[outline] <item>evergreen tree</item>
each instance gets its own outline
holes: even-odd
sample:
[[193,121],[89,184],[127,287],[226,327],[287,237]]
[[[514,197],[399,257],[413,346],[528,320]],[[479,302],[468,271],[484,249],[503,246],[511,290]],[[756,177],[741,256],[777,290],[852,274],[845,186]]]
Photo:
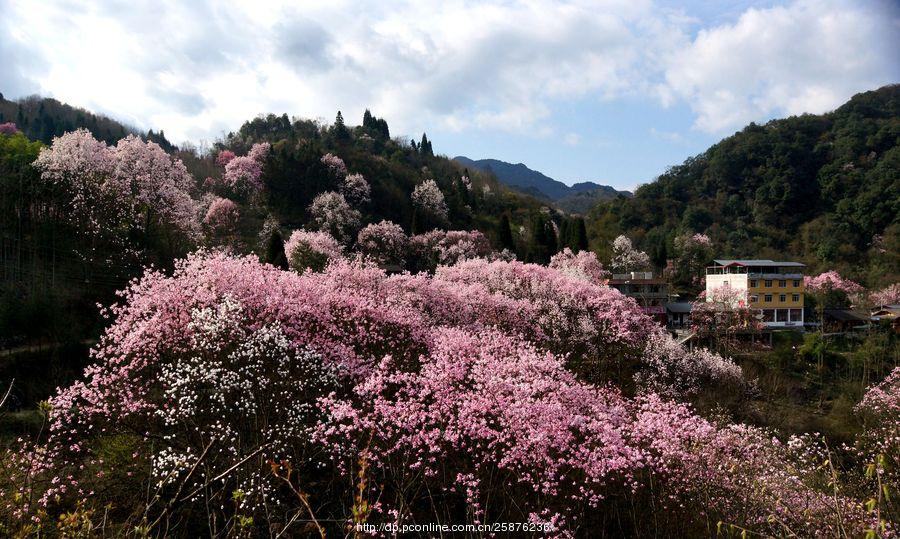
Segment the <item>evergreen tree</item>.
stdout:
[[574,234],[574,244],[571,248],[576,252],[585,251],[589,249],[589,244],[586,229],[586,224],[584,218],[580,217],[576,220]]
[[559,234],[558,243],[560,250],[567,247],[571,248],[574,252],[572,233],[574,226],[570,219],[564,217],[560,223],[559,228]]
[[280,232],[276,227],[272,232],[269,238],[263,262],[271,264],[274,266],[284,270],[288,270],[288,261],[285,254],[284,241]]
[[512,252],[516,253],[516,247],[512,233],[510,221],[508,215],[504,213],[501,217],[499,224],[498,235],[498,241],[501,249],[508,249]]
[[434,155],[433,152],[431,142],[427,138],[426,134],[423,132],[422,139],[420,145],[420,151],[421,155],[429,157]]
[[334,135],[336,139],[340,140],[344,140],[348,138],[350,134],[345,124],[341,111],[338,111],[336,117],[333,128]]

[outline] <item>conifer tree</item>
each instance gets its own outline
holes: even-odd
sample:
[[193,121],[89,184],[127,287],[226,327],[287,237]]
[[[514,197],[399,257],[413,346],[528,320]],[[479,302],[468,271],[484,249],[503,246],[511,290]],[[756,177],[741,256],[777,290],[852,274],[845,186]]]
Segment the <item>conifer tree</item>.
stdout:
[[512,252],[516,252],[515,242],[512,233],[510,221],[507,214],[502,214],[499,224],[498,237],[499,245],[501,249],[508,249]]
[[279,230],[275,228],[270,235],[263,261],[281,269],[287,270],[289,266],[284,247],[284,240]]

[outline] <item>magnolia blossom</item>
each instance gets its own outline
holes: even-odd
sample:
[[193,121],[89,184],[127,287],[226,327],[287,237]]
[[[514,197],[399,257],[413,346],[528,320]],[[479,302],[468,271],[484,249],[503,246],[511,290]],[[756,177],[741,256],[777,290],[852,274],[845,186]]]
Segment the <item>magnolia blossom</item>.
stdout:
[[849,296],[857,295],[864,290],[862,286],[849,279],[845,279],[837,272],[832,270],[821,274],[817,276],[804,276],[804,283],[806,290],[815,293],[820,293],[830,291],[841,291],[845,293]]
[[236,226],[240,214],[236,203],[227,198],[215,197],[209,205],[203,221],[204,225],[210,228],[213,232],[218,233],[230,231]]
[[354,173],[346,176],[343,180],[340,186],[340,191],[349,202],[355,205],[359,206],[367,204],[370,200],[371,189],[369,184],[365,179],[362,174]]
[[484,258],[493,254],[489,241],[480,231],[452,231],[434,230],[429,232],[413,236],[410,240],[410,250],[425,268],[432,269],[439,265],[452,265],[462,261],[477,258]]
[[227,161],[223,178],[225,186],[239,192],[254,193],[262,189],[262,175],[264,163],[270,149],[269,143],[259,143],[253,145],[246,156],[234,157]]
[[334,237],[326,232],[308,231],[300,229],[293,232],[286,243],[284,248],[290,267],[296,271],[302,272],[308,269],[315,271],[322,271],[331,262],[343,258],[343,248]]
[[218,153],[216,160],[216,164],[222,167],[225,167],[232,160],[236,157],[235,153],[229,150],[223,150]]
[[144,212],[157,214],[162,220],[196,236],[198,232],[196,219],[197,207],[189,193],[193,188],[193,179],[182,162],[177,159],[173,159],[156,143],[142,141],[138,136],[130,135],[118,142],[115,152],[116,161],[113,178],[122,185],[121,189],[126,192],[131,192],[133,197],[132,204],[134,213]]
[[[201,252],[177,262],[171,274],[153,270],[131,283],[109,311],[112,321],[92,353],[95,362],[78,381],[51,398],[49,437],[36,465],[26,464],[45,504],[71,503],[71,493],[121,464],[94,464],[107,448],[100,440],[136,440],[136,461],[149,463],[161,497],[178,501],[172,511],[202,511],[221,522],[249,516],[267,527],[292,514],[282,489],[273,489],[262,463],[289,456],[343,485],[362,476],[378,486],[376,516],[424,520],[433,516],[427,493],[437,491],[449,506],[465,507],[477,520],[547,518],[570,528],[553,532],[573,534],[611,504],[653,504],[705,533],[707,520],[734,523],[763,535],[777,535],[787,529],[800,536],[861,535],[874,524],[860,503],[829,486],[815,445],[799,438],[781,442],[772,433],[746,426],[714,423],[649,389],[678,379],[680,368],[694,381],[735,371],[714,357],[696,357],[702,368],[665,340],[654,340],[650,351],[641,345],[657,331],[635,302],[610,289],[533,264],[471,260],[427,274],[387,276],[381,269],[340,260],[321,273],[286,273],[253,258]],[[647,391],[632,399],[611,384],[589,384],[570,370],[573,360],[611,360],[629,349],[647,357]],[[178,490],[198,461],[196,482]],[[367,468],[364,477],[357,466],[364,455]],[[232,499],[234,503],[209,504],[209,499]]]
[[676,397],[683,397],[697,393],[704,385],[710,382],[738,387],[743,384],[743,374],[741,368],[728,359],[703,348],[688,350],[662,331],[655,331],[648,336],[647,344],[641,357],[641,369],[637,376],[638,383],[656,392]]
[[647,268],[650,264],[649,256],[645,252],[637,250],[633,245],[630,239],[623,235],[619,235],[613,242],[612,245],[613,250],[611,264],[612,270],[623,272],[628,272]]
[[596,254],[590,251],[581,251],[575,255],[568,246],[562,251],[552,256],[550,262],[549,266],[561,272],[574,277],[582,279],[595,284],[606,284],[609,277],[609,272],[604,269]]
[[871,293],[870,298],[871,303],[877,306],[892,305],[900,303],[900,283],[895,283],[882,289]]
[[327,192],[317,195],[308,209],[314,222],[320,230],[328,232],[340,241],[347,241],[354,230],[358,228],[361,215],[358,211],[350,206],[342,194],[334,192]]
[[136,228],[145,228],[153,217],[193,237],[198,233],[197,207],[189,193],[194,182],[182,162],[169,156],[156,143],[144,141],[133,135],[123,138],[114,149],[95,139],[87,130],[80,129],[55,138],[51,146],[43,149],[34,164],[41,172],[41,178],[61,187],[67,195],[71,219],[79,224],[81,229],[91,234],[118,228],[123,221]]
[[321,159],[321,162],[325,165],[328,170],[335,178],[340,179],[344,178],[348,172],[346,165],[342,159],[330,153],[326,153]]
[[414,189],[412,195],[412,201],[415,208],[441,220],[446,220],[448,217],[448,210],[444,196],[437,184],[432,178],[417,185]]
[[400,226],[390,221],[384,220],[375,224],[369,224],[359,232],[356,247],[358,251],[380,264],[395,264],[400,266],[404,265],[409,242],[409,238]]
[[0,123],[0,134],[11,135],[18,133],[19,131],[15,123],[11,122],[6,122],[4,123]]
[[460,177],[460,183],[465,187],[467,191],[472,191],[472,183],[469,177],[464,175]]

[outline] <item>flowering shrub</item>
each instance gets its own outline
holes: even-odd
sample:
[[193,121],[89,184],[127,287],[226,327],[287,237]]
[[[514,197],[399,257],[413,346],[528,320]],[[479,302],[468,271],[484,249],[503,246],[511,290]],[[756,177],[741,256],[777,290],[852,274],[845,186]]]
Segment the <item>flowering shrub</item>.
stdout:
[[896,367],[883,381],[869,388],[856,408],[856,412],[864,419],[867,427],[857,442],[857,449],[864,463],[874,466],[880,479],[891,486],[891,491],[895,491],[900,485],[900,367]]
[[686,233],[675,237],[674,242],[674,247],[676,258],[673,277],[677,282],[696,287],[701,287],[704,275],[704,267],[712,257],[712,242],[707,235],[698,233],[694,234]]
[[649,256],[645,252],[637,250],[633,245],[630,239],[623,235],[619,235],[612,243],[612,259],[610,265],[614,271],[625,272],[629,272],[647,268],[650,264]]
[[585,280],[594,284],[605,285],[608,281],[610,274],[602,266],[595,253],[588,251],[581,251],[575,255],[568,247],[551,257],[549,267],[557,270],[567,275],[577,278]]
[[[96,453],[99,439],[129,435],[142,441],[134,459],[149,462],[153,489],[163,501],[146,509],[151,519],[176,522],[190,511],[207,511],[216,533],[247,514],[260,534],[292,513],[285,490],[264,473],[265,461],[286,458],[305,466],[302,478],[320,486],[314,495],[325,496],[335,473],[371,479],[384,493],[365,510],[397,522],[427,519],[432,513],[428,492],[477,521],[554,520],[563,534],[601,523],[604,511],[650,500],[682,527],[701,509],[710,517],[766,534],[832,535],[839,527],[856,536],[871,523],[858,503],[834,492],[818,490],[821,466],[795,457],[817,454],[753,428],[713,425],[683,406],[649,392],[631,400],[613,387],[588,384],[566,368],[574,353],[623,344],[638,349],[653,327],[634,302],[613,290],[536,265],[475,259],[439,269],[435,276],[402,274],[389,277],[379,269],[340,259],[321,273],[287,273],[248,257],[200,253],[178,262],[172,276],[153,271],[131,284],[109,313],[116,318],[92,352],[96,362],[79,381],[52,398],[50,441],[40,452],[38,474],[48,478],[42,500],[62,504],[99,473],[113,472]],[[647,353],[649,366],[665,363],[647,385],[663,384],[681,366],[696,380],[735,373],[733,368],[700,356],[701,368],[659,336]],[[341,492],[336,498],[318,504],[331,518],[343,520]],[[688,536],[708,529],[701,519],[696,528],[679,528]]]
[[728,387],[740,387],[743,383],[743,374],[741,368],[722,356],[703,348],[689,350],[660,330],[649,335],[640,359],[642,369],[635,375],[639,384],[657,393],[681,398],[696,394],[705,385],[712,383]]
[[13,135],[19,132],[19,131],[15,123],[11,122],[0,123],[0,134]]
[[[164,491],[185,482],[193,488],[186,493],[192,502],[211,495],[208,488],[197,489],[193,486],[216,482],[211,491],[221,491],[226,497],[239,490],[238,510],[247,514],[259,514],[285,505],[266,462],[298,457],[303,452],[318,413],[315,399],[335,384],[335,377],[314,351],[293,345],[277,322],[252,329],[244,325],[241,305],[226,295],[218,305],[193,310],[186,328],[190,336],[190,353],[174,354],[159,367],[160,405],[154,413],[160,424],[165,446],[151,456],[152,476],[155,488]],[[225,482],[215,478],[236,464]]]
[[412,195],[412,201],[413,205],[416,209],[441,221],[446,221],[448,217],[448,208],[446,204],[444,196],[436,182],[432,178],[417,185],[414,189]]
[[414,236],[410,239],[410,250],[417,263],[419,269],[432,270],[439,265],[452,265],[462,261],[477,258],[484,258],[493,254],[489,241],[480,231],[452,231],[435,230]]
[[845,279],[836,271],[829,271],[816,276],[804,276],[804,285],[808,291],[815,293],[830,291],[839,291],[843,292],[849,296],[853,296],[860,293],[864,290],[863,287],[851,280]]
[[340,191],[349,202],[355,205],[359,206],[367,204],[370,200],[370,194],[371,190],[369,185],[362,174],[355,173],[346,176],[340,186]]
[[342,159],[330,153],[326,153],[321,159],[321,162],[325,165],[329,172],[337,179],[343,179],[348,173],[347,167]]
[[156,143],[144,141],[133,135],[123,138],[114,149],[95,139],[87,130],[81,129],[55,138],[51,146],[43,149],[34,164],[41,172],[41,178],[58,186],[65,192],[70,211],[69,216],[85,233],[94,234],[119,229],[123,226],[146,230],[156,219],[191,237],[196,237],[199,232],[196,202],[189,196],[194,182],[182,162],[172,158]]
[[240,214],[236,203],[227,198],[215,197],[209,205],[203,220],[203,224],[207,226],[213,234],[218,234],[231,232],[237,224]]
[[223,180],[225,187],[239,193],[248,194],[253,194],[262,189],[262,174],[265,161],[270,149],[269,143],[258,143],[253,145],[246,156],[232,157],[226,162]]
[[871,293],[870,298],[869,297],[871,303],[876,306],[880,306],[896,304],[900,303],[900,283],[895,283],[882,289]]
[[401,266],[405,264],[406,254],[409,244],[409,238],[400,226],[390,221],[384,220],[375,224],[369,224],[358,233],[356,249],[361,253],[381,265],[392,264]]
[[216,160],[216,164],[221,167],[225,167],[231,161],[236,157],[235,153],[229,150],[223,150],[218,153]]
[[331,262],[341,259],[343,255],[343,248],[330,234],[323,232],[296,230],[290,236],[284,247],[286,256],[290,266],[295,271],[302,272],[308,269],[314,271],[322,271]]
[[316,196],[309,208],[313,221],[320,230],[327,232],[340,241],[344,242],[348,241],[352,233],[358,228],[361,216],[359,212],[350,206],[342,194],[334,192],[325,192]]
[[606,369],[605,360],[628,357],[627,350],[637,350],[647,335],[655,330],[655,325],[642,311],[634,300],[609,287],[595,285],[580,279],[570,277],[555,270],[534,264],[473,259],[450,266],[438,267],[435,280],[455,283],[482,284],[492,293],[501,294],[511,299],[525,301],[531,305],[531,314],[553,351],[566,355],[577,364],[586,363],[588,367]]

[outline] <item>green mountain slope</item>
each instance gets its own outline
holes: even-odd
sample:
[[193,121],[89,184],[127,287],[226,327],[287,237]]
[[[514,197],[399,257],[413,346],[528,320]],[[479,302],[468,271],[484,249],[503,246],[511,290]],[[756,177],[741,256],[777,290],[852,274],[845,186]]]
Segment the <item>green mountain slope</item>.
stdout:
[[874,285],[900,278],[900,98],[900,84],[857,95],[833,112],[822,115],[805,115],[772,121],[764,125],[752,124],[638,189],[633,197],[600,204],[591,211],[590,226],[593,242],[602,251],[619,232],[632,236],[660,267],[672,256],[674,236],[686,231],[709,233],[720,256],[798,259],[810,265],[812,271],[834,268]]

